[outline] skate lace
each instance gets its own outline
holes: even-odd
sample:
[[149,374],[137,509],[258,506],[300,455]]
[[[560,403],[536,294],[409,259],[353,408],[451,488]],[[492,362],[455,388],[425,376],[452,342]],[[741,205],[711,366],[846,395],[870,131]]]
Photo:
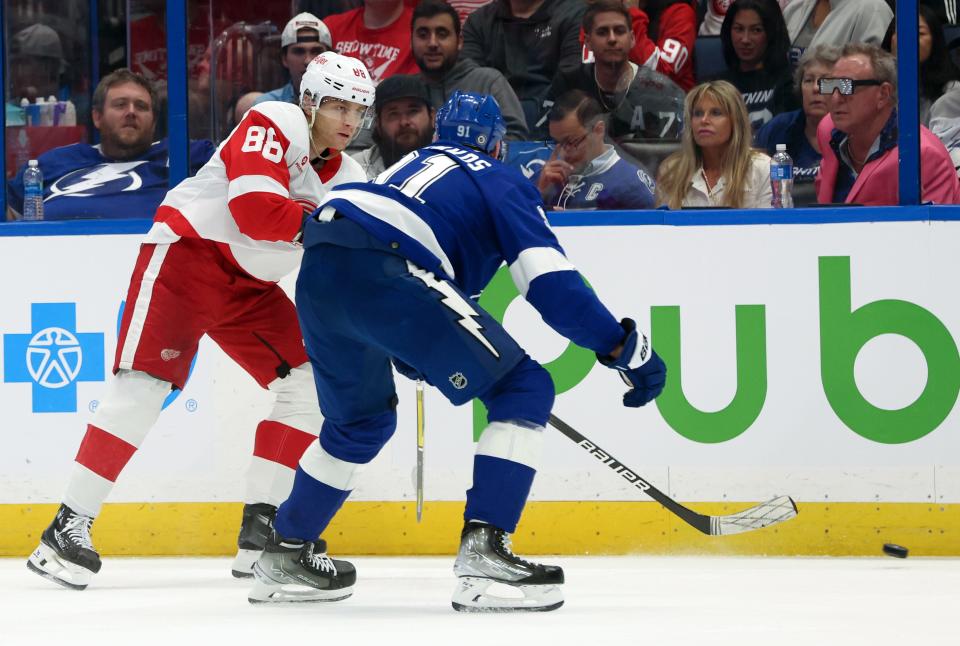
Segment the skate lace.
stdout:
[[506,556],[523,565],[532,568],[536,568],[536,564],[517,556],[512,550],[512,542],[509,534],[504,531],[499,531],[498,534],[501,549]]
[[79,515],[73,515],[64,526],[63,531],[73,543],[77,544],[81,548],[94,550],[90,534],[90,530],[93,520],[91,517]]
[[307,562],[311,568],[323,572],[329,571],[331,574],[336,575],[337,571],[336,567],[332,559],[330,559],[324,552],[318,553],[313,551],[313,546],[311,546],[310,551],[307,557]]

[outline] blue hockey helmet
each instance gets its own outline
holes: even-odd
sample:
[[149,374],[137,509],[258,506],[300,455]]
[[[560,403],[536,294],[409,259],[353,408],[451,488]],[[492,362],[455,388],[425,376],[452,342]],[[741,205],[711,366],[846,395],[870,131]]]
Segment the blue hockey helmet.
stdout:
[[490,95],[468,93],[456,90],[436,113],[436,133],[437,139],[452,141],[478,149],[490,155],[506,133],[506,126],[499,106],[494,97]]

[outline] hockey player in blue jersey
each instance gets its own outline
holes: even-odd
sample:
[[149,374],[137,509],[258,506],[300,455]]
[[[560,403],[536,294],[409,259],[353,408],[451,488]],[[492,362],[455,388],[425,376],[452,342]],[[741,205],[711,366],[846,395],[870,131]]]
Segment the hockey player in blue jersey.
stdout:
[[[426,379],[457,406],[478,397],[488,408],[488,423],[478,443],[455,571],[458,581],[452,604],[457,611],[552,610],[563,604],[561,568],[531,563],[512,554],[508,537],[516,528],[533,481],[554,396],[551,376],[473,299],[506,261],[517,287],[550,326],[579,345],[595,350],[601,363],[617,370],[631,389],[622,397],[625,406],[640,407],[661,393],[666,368],[632,320],[617,321],[590,290],[567,258],[547,223],[537,189],[517,171],[498,162],[505,126],[494,98],[457,92],[436,114],[437,141],[404,157],[368,184],[344,184],[329,193],[304,226],[304,255],[295,296],[324,418],[321,434],[302,456],[290,497],[279,507],[273,531],[254,569],[255,583],[249,594],[250,602],[329,601],[350,597],[357,573],[350,562],[330,559],[320,535],[356,485],[359,474],[395,432],[397,400],[390,360],[407,376]],[[516,587],[523,598],[501,598],[486,590],[494,582]]]

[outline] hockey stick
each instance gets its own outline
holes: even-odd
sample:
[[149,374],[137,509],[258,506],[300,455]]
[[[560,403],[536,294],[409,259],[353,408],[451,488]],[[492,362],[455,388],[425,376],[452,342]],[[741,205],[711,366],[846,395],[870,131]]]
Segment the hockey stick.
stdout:
[[798,512],[795,502],[788,496],[780,496],[735,514],[720,516],[711,516],[698,513],[680,504],[656,488],[621,462],[551,413],[549,420],[551,425],[633,485],[662,505],[692,527],[707,535],[727,535],[756,530],[786,521],[797,516]]
[[422,380],[417,380],[416,385],[417,438],[416,491],[417,498],[416,505],[416,518],[418,523],[421,522],[423,509],[424,459],[424,440],[425,422],[424,399],[424,386]]

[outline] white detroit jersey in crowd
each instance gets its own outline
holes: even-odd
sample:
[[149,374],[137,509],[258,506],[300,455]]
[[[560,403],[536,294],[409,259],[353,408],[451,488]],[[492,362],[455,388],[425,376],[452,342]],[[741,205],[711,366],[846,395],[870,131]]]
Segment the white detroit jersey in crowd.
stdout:
[[185,236],[220,242],[222,251],[242,269],[256,278],[276,282],[299,266],[303,248],[292,241],[300,230],[304,214],[312,211],[330,189],[341,183],[366,181],[365,173],[356,161],[341,153],[328,161],[318,173],[311,168],[308,123],[302,110],[296,105],[279,102],[267,102],[253,107],[197,175],[185,180],[169,192],[159,208],[154,224],[146,236],[146,242],[169,243]]

